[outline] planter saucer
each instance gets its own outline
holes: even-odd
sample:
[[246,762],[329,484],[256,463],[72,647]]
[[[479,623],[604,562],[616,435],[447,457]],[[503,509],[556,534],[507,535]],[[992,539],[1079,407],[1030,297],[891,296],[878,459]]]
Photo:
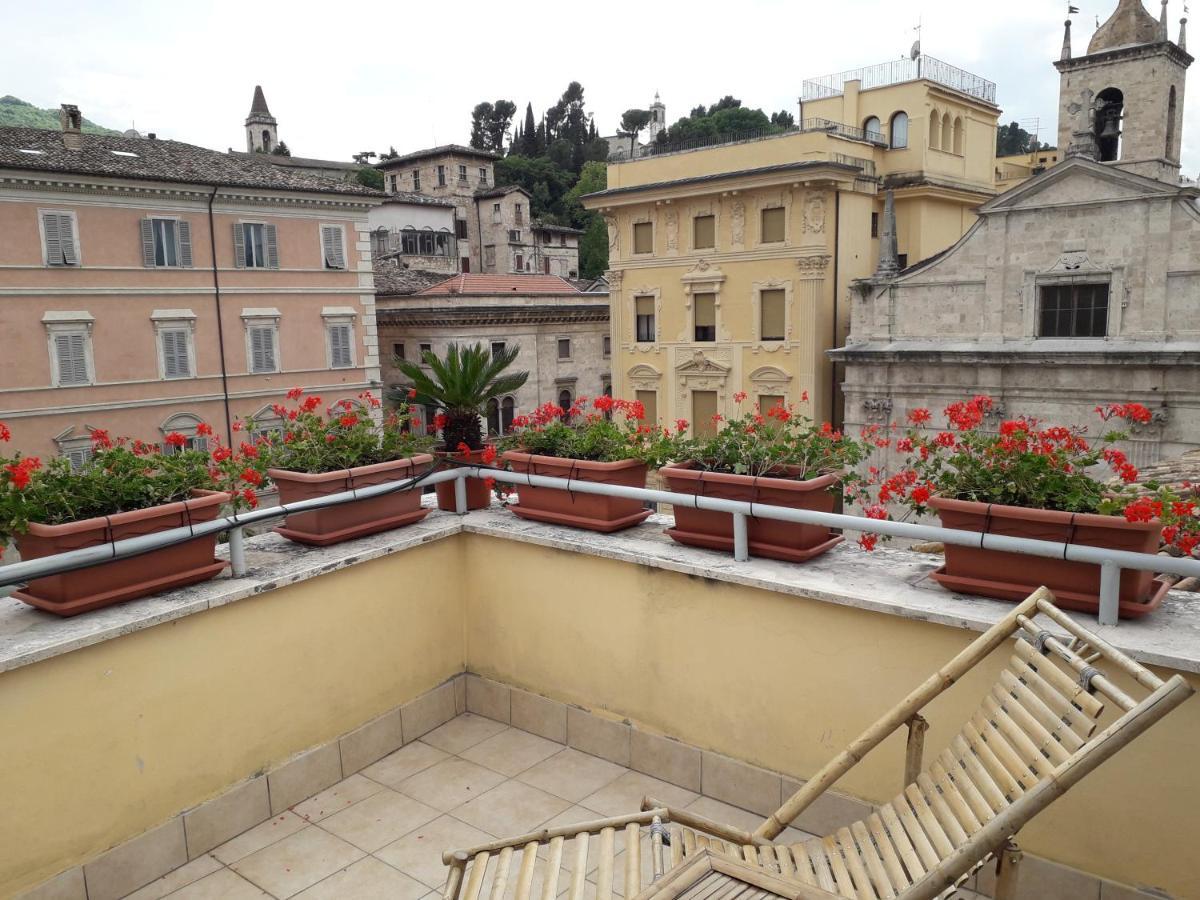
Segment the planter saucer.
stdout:
[[274,532],[294,542],[312,546],[326,546],[376,533],[401,527],[421,520],[431,511],[426,507],[401,515],[373,521],[332,532],[312,533],[294,529],[281,525],[274,528]]
[[644,509],[623,517],[609,521],[604,521],[567,513],[559,513],[526,507],[519,503],[509,505],[509,510],[522,518],[551,524],[584,529],[601,533],[612,533],[641,523],[652,514],[652,510]]
[[[946,589],[956,592],[1016,602],[1023,601],[1042,585],[1004,582],[948,575],[944,564],[929,575]],[[1156,610],[1171,587],[1170,583],[1157,579],[1152,582],[1154,587],[1148,598],[1143,602],[1121,601],[1119,605],[1119,617],[1124,619],[1139,618]],[[1095,595],[1053,589],[1056,604],[1063,609],[1094,614],[1099,614],[1099,601]]]
[[103,607],[157,593],[161,590],[199,583],[213,578],[228,566],[228,561],[215,558],[212,562],[200,567],[172,574],[158,579],[140,582],[102,593],[88,595],[73,601],[55,602],[24,591],[14,591],[11,596],[39,609],[63,617],[69,617]]
[[[801,549],[751,540],[748,545],[751,556],[775,559],[790,562],[805,562],[829,550],[844,540],[844,536],[830,532],[829,539],[809,548]],[[667,534],[678,543],[708,549],[732,551],[734,547],[734,538],[705,533],[685,530],[676,527],[666,529]]]

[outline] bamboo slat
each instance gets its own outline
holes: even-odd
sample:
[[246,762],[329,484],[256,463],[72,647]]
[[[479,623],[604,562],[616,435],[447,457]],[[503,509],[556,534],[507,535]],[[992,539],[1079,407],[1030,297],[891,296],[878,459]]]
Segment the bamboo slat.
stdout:
[[559,835],[551,839],[548,846],[549,853],[544,867],[542,887],[542,900],[555,900],[558,892],[558,882],[561,868],[565,836]]
[[691,856],[697,852],[697,847],[696,834],[690,827],[683,829],[683,838],[684,852],[685,856]]
[[1084,744],[1084,738],[1079,735],[1061,713],[1057,713],[1033,690],[1019,679],[1012,671],[1005,669],[1000,674],[998,689],[1010,696],[1050,734],[1060,742],[1069,755]]
[[814,870],[817,886],[827,891],[833,892],[837,890],[833,875],[824,848],[818,841],[808,842],[807,848],[809,851],[808,856]]
[[1154,691],[1161,687],[1164,682],[1149,670],[1118,650],[1102,638],[1084,628],[1052,604],[1043,600],[1038,600],[1038,609],[1070,633],[1082,639],[1107,660],[1135,679],[1137,683],[1149,690]]
[[777,869],[782,876],[791,877],[795,870],[792,860],[790,849],[784,845],[777,845],[774,847],[775,859],[775,865]]
[[[997,808],[998,811],[1008,805],[1011,800],[1023,793],[1024,789],[1014,773],[1001,759],[995,747],[985,739],[984,733],[991,731],[990,725],[986,724],[980,714],[976,713],[963,729],[964,736],[983,767],[1003,792],[1006,802]],[[1015,764],[1019,773],[1020,765],[1018,760]],[[994,739],[998,742],[998,736]],[[1007,752],[1011,755],[1011,749]]]
[[816,874],[807,849],[803,843],[794,843],[790,849],[795,864],[794,877],[803,883],[811,885],[818,885],[818,878]]
[[[954,755],[962,765],[967,776],[987,802],[994,814],[1008,806],[1007,794],[1009,789],[1016,791],[1019,787],[999,762],[984,748],[988,755],[988,764],[984,763],[984,758],[975,748],[982,745],[982,741],[969,722],[961,734],[956,736],[951,743]],[[997,773],[993,776],[993,767]]]
[[858,900],[876,900],[875,893],[870,883],[870,879],[864,865],[854,837],[848,827],[844,827],[836,831],[837,843],[841,849],[843,858],[854,886],[854,893]]
[[866,826],[874,840],[875,845],[890,882],[897,891],[909,884],[910,880],[898,855],[882,819],[877,813],[873,813],[866,819]]
[[515,900],[528,900],[530,893],[537,857],[538,841],[531,841],[524,845],[521,866],[519,870],[515,896]]
[[965,830],[941,793],[930,774],[922,772],[917,779],[917,786],[944,833],[952,845],[957,846],[965,841],[967,837]]
[[449,864],[449,870],[447,874],[447,881],[443,891],[443,900],[456,900],[460,889],[467,859],[464,854],[461,858],[455,857]]
[[632,822],[625,827],[625,850],[626,860],[624,890],[623,897],[628,898],[633,898],[641,891],[640,842],[640,828],[638,823]]
[[661,823],[657,817],[652,824],[651,844],[652,864],[652,881],[655,881],[664,874],[663,843],[661,829]]
[[1035,781],[1044,772],[1049,770],[1046,756],[1031,737],[1015,722],[1011,714],[1000,706],[992,695],[983,700],[983,710],[992,725],[1002,736],[1024,766],[1029,770]]
[[478,900],[486,872],[488,861],[490,857],[489,853],[484,850],[475,855],[463,895],[464,900]]
[[505,847],[497,857],[497,862],[490,896],[490,900],[503,900],[508,880],[508,875],[514,850],[510,847]]
[[866,826],[861,820],[850,825],[850,830],[857,845],[862,861],[871,882],[874,886],[874,893],[870,896],[872,900],[877,897],[883,900],[889,900],[895,896],[891,882],[873,839]]
[[896,798],[889,804],[898,818],[923,865],[927,869],[935,867],[939,861],[940,857],[925,834],[904,795]]
[[[941,757],[930,767],[930,775],[940,790],[942,799],[953,814],[964,834],[969,835],[982,827],[982,822],[970,802],[965,796],[961,786],[952,780]],[[977,801],[989,814],[986,803],[980,796]],[[968,785],[970,780],[963,779]]]
[[939,858],[953,851],[953,844],[946,834],[926,801],[917,785],[911,785],[904,791],[904,796],[910,807],[918,824]]
[[[601,829],[596,884],[596,900],[611,900],[612,895],[613,879],[615,831],[612,827]],[[679,847],[679,860],[673,860],[673,865],[682,859],[682,840],[676,840],[673,835],[672,843],[673,855],[677,843]]]
[[1059,693],[1091,719],[1098,717],[1104,709],[1104,703],[1083,689],[1076,679],[1067,674],[1047,657],[1039,654],[1037,650],[1025,641],[1017,641],[1014,645],[1014,653]]
[[586,831],[576,836],[575,841],[571,886],[568,900],[582,900],[584,889],[587,866],[589,835]]
[[1022,756],[996,727],[982,712],[978,710],[972,718],[972,722],[988,747],[1000,761],[1005,768],[1017,781],[1023,790],[1028,790],[1038,782],[1039,778]]
[[[1055,733],[1045,727],[1039,719],[1019,700],[1001,684],[993,685],[992,698],[1020,729],[1034,745],[1039,754],[1049,759],[1052,765],[1057,765],[1067,759],[1070,753]],[[1074,735],[1065,725],[1060,730]]]
[[682,834],[682,830],[678,827],[672,826],[670,830],[671,838],[671,868],[674,869],[683,859],[684,847]]
[[910,880],[915,880],[925,874],[925,866],[908,836],[893,805],[889,803],[881,807],[879,813],[890,837],[891,842],[904,866],[908,871]]

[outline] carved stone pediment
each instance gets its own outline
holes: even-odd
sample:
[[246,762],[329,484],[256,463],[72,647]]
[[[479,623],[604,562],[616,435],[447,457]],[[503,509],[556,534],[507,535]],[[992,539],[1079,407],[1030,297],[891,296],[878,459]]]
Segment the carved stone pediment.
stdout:
[[645,364],[638,364],[629,369],[627,375],[629,383],[634,390],[657,390],[662,374],[652,366]]
[[724,377],[729,373],[730,368],[707,357],[703,351],[696,350],[693,354],[691,359],[677,366],[676,373],[681,376],[711,376]]
[[710,284],[723,282],[726,277],[720,269],[711,265],[706,259],[702,258],[688,272],[681,276],[681,280],[685,286],[701,283]]
[[[750,382],[757,387],[765,388],[772,387],[781,389],[793,380],[791,374],[775,366],[765,365],[757,368],[748,375]],[[765,390],[762,392],[770,392]]]

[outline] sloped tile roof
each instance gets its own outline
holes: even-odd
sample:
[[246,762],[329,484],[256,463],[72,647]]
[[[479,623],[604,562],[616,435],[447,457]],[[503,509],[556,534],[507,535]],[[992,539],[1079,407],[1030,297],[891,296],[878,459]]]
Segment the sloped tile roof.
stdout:
[[574,285],[562,277],[551,275],[533,275],[460,274],[419,292],[423,295],[469,294],[493,296],[507,294],[573,294],[580,293]]
[[384,168],[414,160],[422,159],[452,154],[471,156],[484,159],[496,160],[501,158],[501,154],[490,151],[485,151],[457,144],[448,144],[408,153],[389,159],[381,160],[375,164],[375,168]]
[[137,179],[167,182],[352,195],[383,198],[385,193],[362,185],[291,171],[250,155],[234,155],[176,141],[95,134],[80,134],[80,150],[67,150],[60,131],[19,127],[0,127],[0,168]]
[[430,286],[447,279],[447,274],[403,268],[392,261],[385,260],[374,263],[374,277],[376,296],[405,296],[418,293]]

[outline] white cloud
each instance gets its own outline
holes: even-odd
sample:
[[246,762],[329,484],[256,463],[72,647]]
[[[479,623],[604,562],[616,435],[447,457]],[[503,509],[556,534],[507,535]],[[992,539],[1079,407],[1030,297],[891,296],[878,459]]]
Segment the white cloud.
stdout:
[[[1062,5],[1041,0],[1016,0],[1002,7],[947,0],[902,3],[868,0],[821,4],[744,0],[731,15],[728,4],[618,0],[558,7],[548,16],[538,6],[516,7],[466,0],[451,6],[380,4],[336,7],[308,0],[279,3],[232,2],[161,4],[124,0],[59,2],[52,23],[36,5],[19,0],[0,0],[7,41],[0,62],[0,90],[45,107],[76,102],[88,118],[111,127],[137,129],[216,148],[244,148],[243,123],[256,84],[262,84],[282,138],[296,155],[346,159],[359,150],[405,150],[468,139],[470,110],[480,100],[512,99],[522,113],[531,100],[536,114],[554,102],[570,80],[580,81],[601,133],[612,134],[624,108],[647,106],[658,89],[671,120],[731,92],[749,106],[794,112],[803,79],[906,55],[920,17],[924,52],[997,82],[1003,122],[1038,118],[1043,139],[1055,142],[1058,76],[1053,67],[1062,41]],[[1073,41],[1077,54],[1085,49],[1097,15],[1104,20],[1116,0],[1080,0]],[[1185,113],[1183,171],[1194,176],[1200,168],[1200,105],[1193,101]],[[1170,17],[1177,22],[1183,6],[1172,0]]]

